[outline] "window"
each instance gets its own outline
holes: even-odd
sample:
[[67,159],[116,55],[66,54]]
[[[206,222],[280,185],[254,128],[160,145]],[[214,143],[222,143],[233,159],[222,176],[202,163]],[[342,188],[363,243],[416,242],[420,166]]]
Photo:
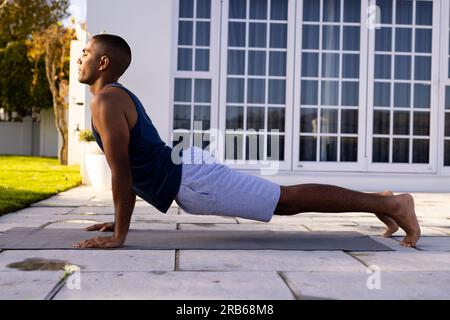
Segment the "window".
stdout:
[[300,93],[299,114],[299,135],[297,160],[301,162],[358,162],[358,139],[360,95],[359,83],[360,77],[361,1],[347,0],[303,0],[302,22],[296,26],[301,34],[301,68],[298,85]]

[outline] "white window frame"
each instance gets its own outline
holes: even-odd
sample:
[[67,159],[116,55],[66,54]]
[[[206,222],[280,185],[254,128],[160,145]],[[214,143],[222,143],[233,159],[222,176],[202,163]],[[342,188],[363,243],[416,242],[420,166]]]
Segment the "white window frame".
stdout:
[[[233,169],[252,170],[263,170],[265,169],[279,171],[290,171],[292,167],[291,163],[292,155],[292,123],[290,115],[292,114],[292,99],[294,87],[293,86],[293,74],[288,71],[293,70],[294,64],[294,43],[295,39],[293,31],[295,27],[295,0],[288,0],[287,51],[286,84],[285,129],[285,149],[284,161],[278,161],[272,160],[268,161],[244,160],[225,160],[225,153],[226,112],[227,103],[226,98],[227,86],[228,30],[229,0],[222,0],[222,7],[221,26],[222,24],[221,41],[220,82],[220,92],[219,115],[218,123],[221,136],[218,142],[218,158],[225,164]],[[270,31],[266,34],[269,38]],[[270,6],[268,10],[270,13]]]
[[450,25],[449,19],[450,7],[450,0],[442,0],[441,3],[441,35],[440,40],[441,44],[440,61],[441,62],[439,86],[439,118],[438,151],[438,161],[439,173],[444,176],[450,176],[450,166],[444,166],[444,158],[445,116],[446,87],[450,86],[449,67],[450,51],[449,53]]
[[[172,62],[172,75],[170,92],[170,96],[169,129],[170,144],[172,144],[175,131],[173,127],[174,125],[174,105],[176,104],[174,100],[175,88],[175,79],[180,78],[192,79],[193,83],[197,79],[206,79],[211,80],[211,97],[210,128],[217,128],[218,124],[219,79],[219,63],[220,59],[219,55],[220,39],[220,2],[211,0],[210,33],[210,67],[209,72],[201,71],[178,71],[178,49],[179,13],[179,0],[174,0],[173,12],[174,22],[174,26],[172,32],[173,41],[172,42],[173,48],[171,56]],[[194,122],[194,90],[192,90],[191,109],[191,122]],[[179,130],[176,132],[190,132],[191,135],[196,132],[193,127],[192,130]],[[213,143],[210,150],[213,155],[217,152]],[[193,36],[195,40],[195,24],[194,22],[193,32]],[[212,130],[201,130],[197,132],[204,132],[208,133]],[[193,68],[195,68],[195,59],[193,59]],[[194,6],[194,16],[196,15]],[[195,51],[195,41],[193,45]],[[215,138],[211,136],[211,141]],[[193,144],[193,140],[191,140],[191,145]]]
[[[430,162],[426,164],[394,163],[372,163],[373,143],[372,135],[373,129],[373,114],[374,108],[373,104],[374,92],[374,75],[375,45],[375,30],[369,30],[369,57],[367,102],[368,110],[367,125],[368,129],[367,138],[368,172],[375,172],[420,173],[437,174],[437,159],[438,131],[438,115],[439,101],[438,99],[439,87],[438,83],[439,79],[439,69],[440,61],[439,57],[440,23],[441,19],[439,13],[441,1],[433,1],[433,19],[432,26],[433,34],[432,45],[431,88],[430,115],[430,131],[429,146]],[[370,0],[370,5],[376,5],[376,0]],[[395,19],[395,7],[393,13],[393,24]],[[413,20],[415,23],[415,10],[413,10]],[[412,34],[414,45],[415,34]],[[391,54],[396,51],[393,47]],[[395,82],[392,78],[389,82]]]
[[[297,56],[295,67],[295,84],[294,107],[293,132],[293,171],[323,171],[344,172],[348,171],[357,172],[362,172],[366,170],[365,151],[365,147],[366,133],[365,129],[366,115],[365,99],[366,95],[366,85],[367,55],[367,34],[363,31],[367,29],[367,19],[364,19],[367,8],[367,1],[361,1],[360,41],[359,99],[358,118],[358,149],[357,162],[338,162],[340,161],[329,162],[317,161],[313,162],[299,161],[300,123],[300,105],[301,94],[300,90],[301,72],[302,32],[300,32],[303,24],[303,1],[297,1],[296,43],[295,51]],[[319,66],[321,63],[322,41],[322,31],[319,34]],[[340,32],[340,43],[342,49],[343,41],[343,32]],[[341,10],[341,21],[335,25],[342,25],[342,20],[343,10]],[[322,21],[323,10],[320,10],[320,21]],[[321,22],[318,24],[320,28],[325,25]],[[344,78],[339,78],[340,82]],[[341,123],[339,119],[338,127]],[[343,6],[343,0],[340,5]],[[319,102],[321,98],[319,93]],[[325,23],[326,26],[330,23]]]

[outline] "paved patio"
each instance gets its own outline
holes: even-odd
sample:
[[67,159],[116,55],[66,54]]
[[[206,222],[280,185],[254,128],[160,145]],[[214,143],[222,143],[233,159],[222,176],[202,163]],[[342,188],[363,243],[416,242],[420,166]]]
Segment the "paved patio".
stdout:
[[[172,207],[166,216],[139,199],[136,204],[131,229],[186,230],[232,230],[321,231],[357,231],[370,236],[395,250],[383,252],[304,251],[184,250],[99,250],[77,251],[68,250],[14,251],[9,250],[0,252],[0,299],[226,299],[450,299],[450,194],[421,194],[414,194],[423,235],[416,249],[400,247],[399,242],[401,237],[394,239],[382,239],[383,225],[371,215],[363,213],[333,214],[307,213],[290,217],[276,217],[268,224],[226,217],[188,215],[177,207]],[[16,227],[67,228],[81,228],[95,223],[112,221],[114,210],[110,191],[97,191],[90,187],[83,186],[60,194],[18,212],[0,217],[0,233]],[[76,265],[82,270],[69,273],[62,270],[67,265]],[[42,266],[48,270],[34,270]]]

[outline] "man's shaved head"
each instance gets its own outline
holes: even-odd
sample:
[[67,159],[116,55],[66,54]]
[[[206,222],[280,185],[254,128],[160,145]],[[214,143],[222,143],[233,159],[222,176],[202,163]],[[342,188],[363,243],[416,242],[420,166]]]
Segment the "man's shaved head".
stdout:
[[126,41],[122,38],[118,36],[109,34],[100,34],[93,37],[92,40],[95,44],[95,51],[98,56],[106,56],[110,59],[110,63],[109,67],[111,71],[112,75],[118,78],[123,75],[129,66],[131,62],[132,56],[130,47]]

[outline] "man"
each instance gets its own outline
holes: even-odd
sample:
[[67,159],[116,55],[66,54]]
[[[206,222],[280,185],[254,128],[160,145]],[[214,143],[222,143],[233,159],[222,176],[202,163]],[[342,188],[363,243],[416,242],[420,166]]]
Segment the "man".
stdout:
[[122,246],[126,240],[137,194],[165,214],[174,200],[187,212],[193,214],[210,214],[239,217],[268,222],[274,215],[292,215],[304,212],[367,212],[375,214],[388,226],[384,236],[389,237],[401,227],[406,233],[401,245],[414,247],[420,236],[420,229],[414,210],[414,200],[410,194],[393,195],[390,191],[372,194],[353,191],[334,186],[310,184],[287,186],[280,186],[265,179],[235,171],[215,161],[209,153],[197,148],[190,148],[182,154],[182,161],[178,161],[172,149],[162,141],[140,101],[133,93],[117,82],[131,63],[131,51],[124,39],[114,35],[101,34],[93,37],[83,50],[83,55],[78,59],[79,69],[79,81],[90,86],[90,90],[94,96],[91,107],[93,131],[99,146],[104,150],[112,175],[112,189],[115,211],[115,222],[95,225],[86,229],[90,231],[115,231],[112,237],[99,237],[74,244],[77,248],[112,248]]

